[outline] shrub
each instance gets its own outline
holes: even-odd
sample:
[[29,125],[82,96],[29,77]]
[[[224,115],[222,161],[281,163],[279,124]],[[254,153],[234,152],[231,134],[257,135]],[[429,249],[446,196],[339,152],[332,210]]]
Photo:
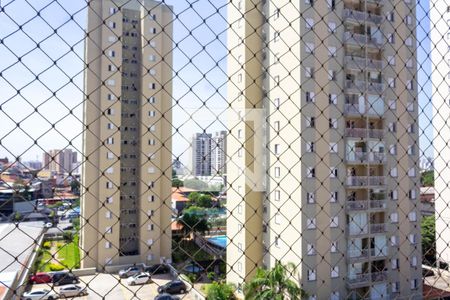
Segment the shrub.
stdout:
[[69,231],[64,231],[63,235],[63,239],[66,241],[70,242],[73,241],[74,236],[73,232]]
[[235,299],[234,292],[235,288],[231,285],[229,284],[213,282],[213,283],[207,286],[206,289],[207,299],[210,300],[230,300]]
[[50,270],[53,271],[60,271],[64,270],[64,266],[63,266],[59,264],[54,263],[50,263],[49,266]]
[[213,272],[208,272],[207,274],[207,278],[212,281],[214,281],[214,280],[216,276],[217,275]]
[[50,249],[52,245],[53,244],[49,241],[45,241],[47,242],[44,242],[42,247],[45,249]]

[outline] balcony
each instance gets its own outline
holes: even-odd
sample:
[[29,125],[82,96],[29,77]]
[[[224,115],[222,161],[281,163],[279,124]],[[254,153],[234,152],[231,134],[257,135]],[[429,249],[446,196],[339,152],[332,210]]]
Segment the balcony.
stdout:
[[353,275],[350,275],[348,279],[347,280],[347,284],[349,288],[355,288],[367,285],[370,285],[375,282],[381,282],[387,280],[387,272],[385,271],[381,271],[379,272],[365,273]]
[[382,48],[382,41],[383,40],[374,38],[371,36],[363,34],[351,32],[345,32],[344,35],[344,43],[349,44],[351,44],[359,47],[363,46],[367,46],[374,47],[378,49]]
[[385,109],[384,108],[384,103],[382,98],[379,98],[379,102],[377,99],[377,101],[373,103],[369,103],[366,105],[354,103],[346,103],[344,106],[344,114],[347,116],[355,116],[360,117],[361,115],[365,115],[373,117],[377,117],[379,118],[384,116]]
[[346,80],[345,85],[345,89],[347,92],[360,93],[366,91],[370,93],[378,94],[382,94],[384,92],[385,86],[383,83],[377,82],[373,82],[361,80]]
[[377,71],[381,71],[384,67],[384,62],[381,60],[366,58],[355,56],[345,56],[345,60],[344,60],[346,68],[356,70],[362,70],[369,69]]
[[387,229],[386,223],[368,224],[361,225],[354,223],[349,223],[347,227],[348,231],[348,235],[353,237],[358,236],[362,236],[370,234],[375,234],[386,233]]
[[346,204],[347,211],[356,211],[375,210],[382,210],[386,209],[386,200],[356,200],[354,201],[347,201]]
[[350,187],[358,187],[377,186],[383,186],[386,184],[385,181],[385,176],[348,176],[347,178],[346,185]]
[[346,158],[347,163],[375,163],[381,164],[385,162],[386,160],[386,154],[383,152],[355,152],[351,151],[353,152],[347,153]]
[[387,247],[383,249],[378,249],[374,248],[370,249],[356,249],[348,250],[347,253],[347,259],[348,263],[354,263],[360,261],[366,261],[370,259],[381,259],[386,257],[387,255]]
[[366,12],[358,11],[350,9],[344,9],[343,14],[344,21],[345,20],[347,20],[355,22],[371,22],[378,25],[382,23],[384,19],[383,16],[372,14]]
[[345,137],[358,138],[368,138],[383,139],[384,135],[384,130],[380,129],[376,129],[358,128],[346,128],[345,131]]
[[382,223],[378,223],[380,224],[370,224],[370,233],[372,234],[385,233],[387,231],[386,226],[386,224]]
[[371,3],[378,5],[384,5],[385,0],[366,0],[366,2]]

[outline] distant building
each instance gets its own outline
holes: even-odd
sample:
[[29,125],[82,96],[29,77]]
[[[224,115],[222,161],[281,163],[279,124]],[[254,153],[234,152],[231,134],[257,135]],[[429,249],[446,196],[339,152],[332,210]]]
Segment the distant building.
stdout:
[[57,150],[59,149],[53,149],[48,151],[43,154],[43,168],[47,170],[54,171],[58,173],[70,173],[74,172],[78,168],[77,157],[77,153],[71,149]]
[[216,132],[212,139],[211,148],[211,175],[222,175],[226,174],[226,145],[227,131],[220,131]]
[[430,216],[435,215],[435,191],[434,187],[421,187],[420,190],[421,211],[422,216]]
[[211,151],[212,135],[207,133],[198,133],[193,136],[192,141],[192,170],[194,176],[211,176]]
[[24,165],[29,168],[35,170],[40,170],[42,167],[42,162],[38,161],[27,161],[29,162],[24,162]]

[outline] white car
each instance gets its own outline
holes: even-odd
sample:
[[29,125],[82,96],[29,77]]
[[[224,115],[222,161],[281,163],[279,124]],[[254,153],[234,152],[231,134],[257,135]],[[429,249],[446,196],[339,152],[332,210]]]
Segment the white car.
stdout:
[[150,283],[151,281],[151,277],[149,273],[142,272],[132,277],[129,277],[127,280],[127,284],[129,285],[133,285]]
[[68,285],[60,288],[59,293],[60,296],[65,298],[66,297],[72,297],[83,296],[88,294],[86,287],[80,287],[82,286],[71,284],[73,285]]
[[36,290],[28,292],[23,294],[22,299],[27,300],[51,300],[56,299],[59,297],[58,296],[54,291],[46,289],[38,289],[40,290]]
[[44,225],[46,227],[44,228],[49,228],[53,227],[53,223],[49,222]]

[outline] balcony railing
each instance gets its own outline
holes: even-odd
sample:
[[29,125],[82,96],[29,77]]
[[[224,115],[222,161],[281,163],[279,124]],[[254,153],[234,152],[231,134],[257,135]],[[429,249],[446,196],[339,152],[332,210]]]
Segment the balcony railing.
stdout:
[[378,224],[370,224],[370,233],[373,234],[379,233],[383,233],[387,231],[386,228],[386,224],[382,223]]
[[383,83],[367,81],[367,82],[363,80],[346,80],[345,85],[346,90],[352,90],[356,92],[360,93],[367,90],[368,92],[378,94],[382,94],[384,91],[385,86]]
[[369,210],[369,209],[373,210],[386,209],[386,200],[358,200],[354,201],[347,201],[346,206],[348,211],[354,211]]
[[385,162],[386,158],[386,154],[383,152],[351,152],[346,154],[347,162],[366,163],[381,163]]
[[367,21],[368,22],[372,22],[376,24],[381,24],[383,21],[383,16],[372,14],[366,12],[358,11],[350,9],[344,9],[343,15],[344,19],[347,19],[359,22],[363,22]]
[[345,131],[345,137],[362,138],[371,138],[382,139],[384,135],[384,130],[380,129],[376,129],[358,128],[346,128]]
[[344,35],[344,43],[353,44],[358,46],[362,46],[366,45],[371,46],[378,48],[382,48],[382,43],[381,39],[377,39],[372,37],[368,35],[351,32],[345,32]]
[[384,65],[383,61],[373,59],[354,56],[345,56],[345,64],[346,68],[359,70],[370,69],[381,71],[383,69]]
[[381,186],[385,185],[385,176],[348,176],[347,179],[347,186],[354,186],[352,187],[359,186]]
[[373,248],[371,249],[356,249],[348,250],[347,253],[348,261],[353,262],[361,260],[367,260],[370,258],[379,259],[387,256],[387,248],[381,249]]
[[[347,115],[365,115],[377,117],[382,117],[384,114],[384,103],[370,104],[370,102],[367,106],[351,103],[346,103],[344,106],[344,113]],[[377,107],[371,107],[374,106],[377,105]]]
[[387,228],[386,224],[382,223],[376,224],[369,224],[359,225],[355,223],[349,223],[347,227],[349,236],[357,236],[371,234],[375,234],[384,233],[388,230],[385,228]]
[[362,286],[366,285],[371,284],[374,282],[379,282],[387,280],[387,272],[385,271],[381,271],[379,272],[365,273],[353,275],[350,275],[347,281],[347,284],[351,287],[358,286]]

